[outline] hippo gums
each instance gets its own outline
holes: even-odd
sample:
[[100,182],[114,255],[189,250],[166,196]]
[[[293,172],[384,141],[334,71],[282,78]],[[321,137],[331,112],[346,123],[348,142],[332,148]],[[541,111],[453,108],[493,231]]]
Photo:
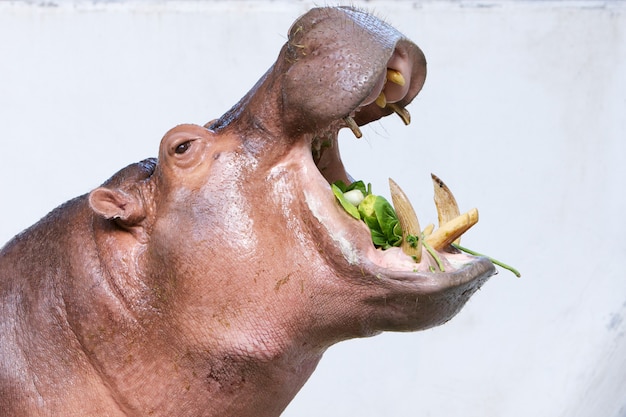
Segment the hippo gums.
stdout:
[[439,325],[451,319],[495,270],[489,259],[462,254],[448,244],[435,250],[444,268],[438,269],[427,249],[419,263],[399,246],[376,247],[369,226],[345,211],[330,186],[336,182],[353,183],[340,160],[336,133],[346,126],[359,136],[360,126],[396,112],[407,124],[410,116],[405,108],[419,92],[427,76],[425,58],[419,48],[391,27],[361,10],[341,7],[313,9],[294,23],[275,63],[246,96],[220,118],[203,125],[181,125],[169,130],[161,141],[158,157],[125,167],[98,188],[59,207],[5,245],[0,255],[0,414],[8,416],[278,416],[310,376],[326,349],[338,341],[390,331],[415,331]]

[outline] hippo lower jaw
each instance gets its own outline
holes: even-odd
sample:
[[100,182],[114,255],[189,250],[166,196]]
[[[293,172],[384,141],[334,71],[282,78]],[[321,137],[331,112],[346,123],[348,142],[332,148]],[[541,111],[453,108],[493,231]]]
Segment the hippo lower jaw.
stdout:
[[[380,103],[372,102],[371,98],[384,94],[383,88],[379,83],[365,101],[347,116],[334,122],[329,130],[315,135],[311,142],[311,152],[307,163],[315,166],[310,172],[317,172],[314,181],[307,179],[315,187],[307,187],[304,191],[305,200],[311,213],[320,223],[347,265],[349,272],[345,273],[347,277],[385,288],[382,292],[373,291],[373,295],[369,302],[376,304],[382,303],[393,304],[395,298],[401,305],[392,309],[394,317],[387,321],[388,330],[417,330],[441,324],[449,320],[459,311],[474,292],[478,290],[487,279],[496,273],[494,266],[489,259],[463,254],[451,246],[438,252],[441,265],[424,249],[421,261],[417,264],[413,257],[406,254],[398,246],[383,250],[374,246],[369,229],[363,222],[353,218],[339,204],[329,186],[338,179],[348,183],[352,182],[342,163],[338,147],[337,133],[340,128],[348,127],[360,138],[360,130],[354,121],[362,109],[375,106],[380,107]],[[430,318],[417,319],[415,312],[422,310],[416,307],[419,298],[425,296],[438,300],[441,306],[429,311]],[[408,124],[409,113],[401,106],[394,106],[393,110]],[[407,305],[412,311],[406,312]]]
[[[441,324],[452,318],[463,306],[470,296],[484,284],[488,278],[496,273],[494,266],[488,259],[464,254],[451,247],[437,253],[443,265],[438,265],[432,256],[424,251],[421,261],[417,264],[414,258],[404,253],[400,247],[394,247],[384,250],[374,247],[369,229],[364,223],[351,217],[339,204],[330,188],[330,183],[323,171],[316,169],[321,175],[315,175],[314,187],[304,189],[305,200],[312,215],[317,219],[343,259],[344,265],[340,267],[344,272],[344,277],[361,282],[373,290],[369,303],[391,306],[395,302],[400,304],[390,310],[392,315],[380,326],[382,330],[419,330]],[[435,308],[422,310],[416,305],[421,297],[427,297],[439,305]],[[340,159],[334,159],[333,178],[351,178],[344,170],[342,176],[337,166],[342,166]],[[418,315],[425,311],[429,312],[425,318]],[[339,152],[333,152],[333,158],[338,158]],[[313,156],[308,163],[314,164]],[[333,143],[336,148],[336,135]]]

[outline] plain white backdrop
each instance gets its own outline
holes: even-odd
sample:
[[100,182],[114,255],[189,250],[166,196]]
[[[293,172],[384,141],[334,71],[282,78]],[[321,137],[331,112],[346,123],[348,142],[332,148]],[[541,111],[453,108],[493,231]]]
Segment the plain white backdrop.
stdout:
[[[283,415],[288,416],[354,416],[513,417],[626,417],[626,275],[624,271],[626,212],[626,3],[611,1],[351,1],[386,19],[419,45],[429,61],[429,74],[423,91],[409,108],[414,120],[408,128],[391,116],[366,128],[361,141],[342,133],[342,157],[353,177],[371,181],[376,192],[386,195],[387,176],[395,179],[409,194],[423,223],[436,220],[429,174],[434,171],[453,189],[462,210],[479,207],[481,222],[464,237],[464,244],[515,265],[524,274],[520,280],[504,270],[490,280],[457,317],[444,326],[419,333],[378,335],[374,338],[344,342],[330,349],[312,377]],[[0,245],[63,202],[91,190],[128,163],[156,155],[162,134],[179,123],[202,123],[221,115],[255,83],[276,58],[291,22],[316,3],[309,1],[135,1],[42,1],[0,3]]]

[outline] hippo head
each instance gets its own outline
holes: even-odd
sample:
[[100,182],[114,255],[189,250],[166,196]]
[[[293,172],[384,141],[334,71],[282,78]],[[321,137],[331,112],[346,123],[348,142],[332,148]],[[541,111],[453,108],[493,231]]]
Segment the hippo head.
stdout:
[[[130,166],[89,195],[89,204],[94,213],[94,235],[103,256],[116,261],[109,278],[125,289],[117,294],[136,318],[161,336],[162,343],[153,343],[153,349],[176,349],[190,363],[215,363],[215,356],[222,358],[221,365],[203,368],[222,389],[224,380],[237,373],[223,362],[273,363],[275,372],[291,375],[292,385],[284,401],[277,401],[279,411],[304,382],[328,345],[350,338],[368,336],[384,331],[416,331],[449,321],[495,270],[489,260],[446,251],[439,253],[446,263],[446,272],[433,272],[397,249],[375,249],[368,227],[345,212],[334,197],[330,184],[338,180],[351,182],[338,151],[337,132],[347,126],[359,135],[358,127],[396,112],[408,123],[406,107],[419,92],[427,76],[423,51],[391,27],[362,11],[344,7],[314,9],[295,22],[275,64],[243,99],[220,118],[201,126],[180,124],[162,138],[158,158]],[[387,71],[400,75],[404,82],[387,81]],[[230,386],[245,384],[245,377],[232,382]]]

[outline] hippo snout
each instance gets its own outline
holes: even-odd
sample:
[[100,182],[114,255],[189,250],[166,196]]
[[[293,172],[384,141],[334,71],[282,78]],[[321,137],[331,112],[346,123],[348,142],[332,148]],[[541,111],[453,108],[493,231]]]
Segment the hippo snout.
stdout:
[[[397,31],[367,13],[349,8],[316,9],[301,18],[292,25],[286,47],[286,61],[292,64],[285,70],[283,97],[285,105],[302,115],[294,122],[302,126],[305,119],[319,127],[334,120],[352,117],[352,113],[359,113],[357,124],[362,125],[392,113],[394,108],[404,108],[418,93],[424,84],[426,73],[426,60],[421,50]],[[394,75],[388,80],[388,71]]]

